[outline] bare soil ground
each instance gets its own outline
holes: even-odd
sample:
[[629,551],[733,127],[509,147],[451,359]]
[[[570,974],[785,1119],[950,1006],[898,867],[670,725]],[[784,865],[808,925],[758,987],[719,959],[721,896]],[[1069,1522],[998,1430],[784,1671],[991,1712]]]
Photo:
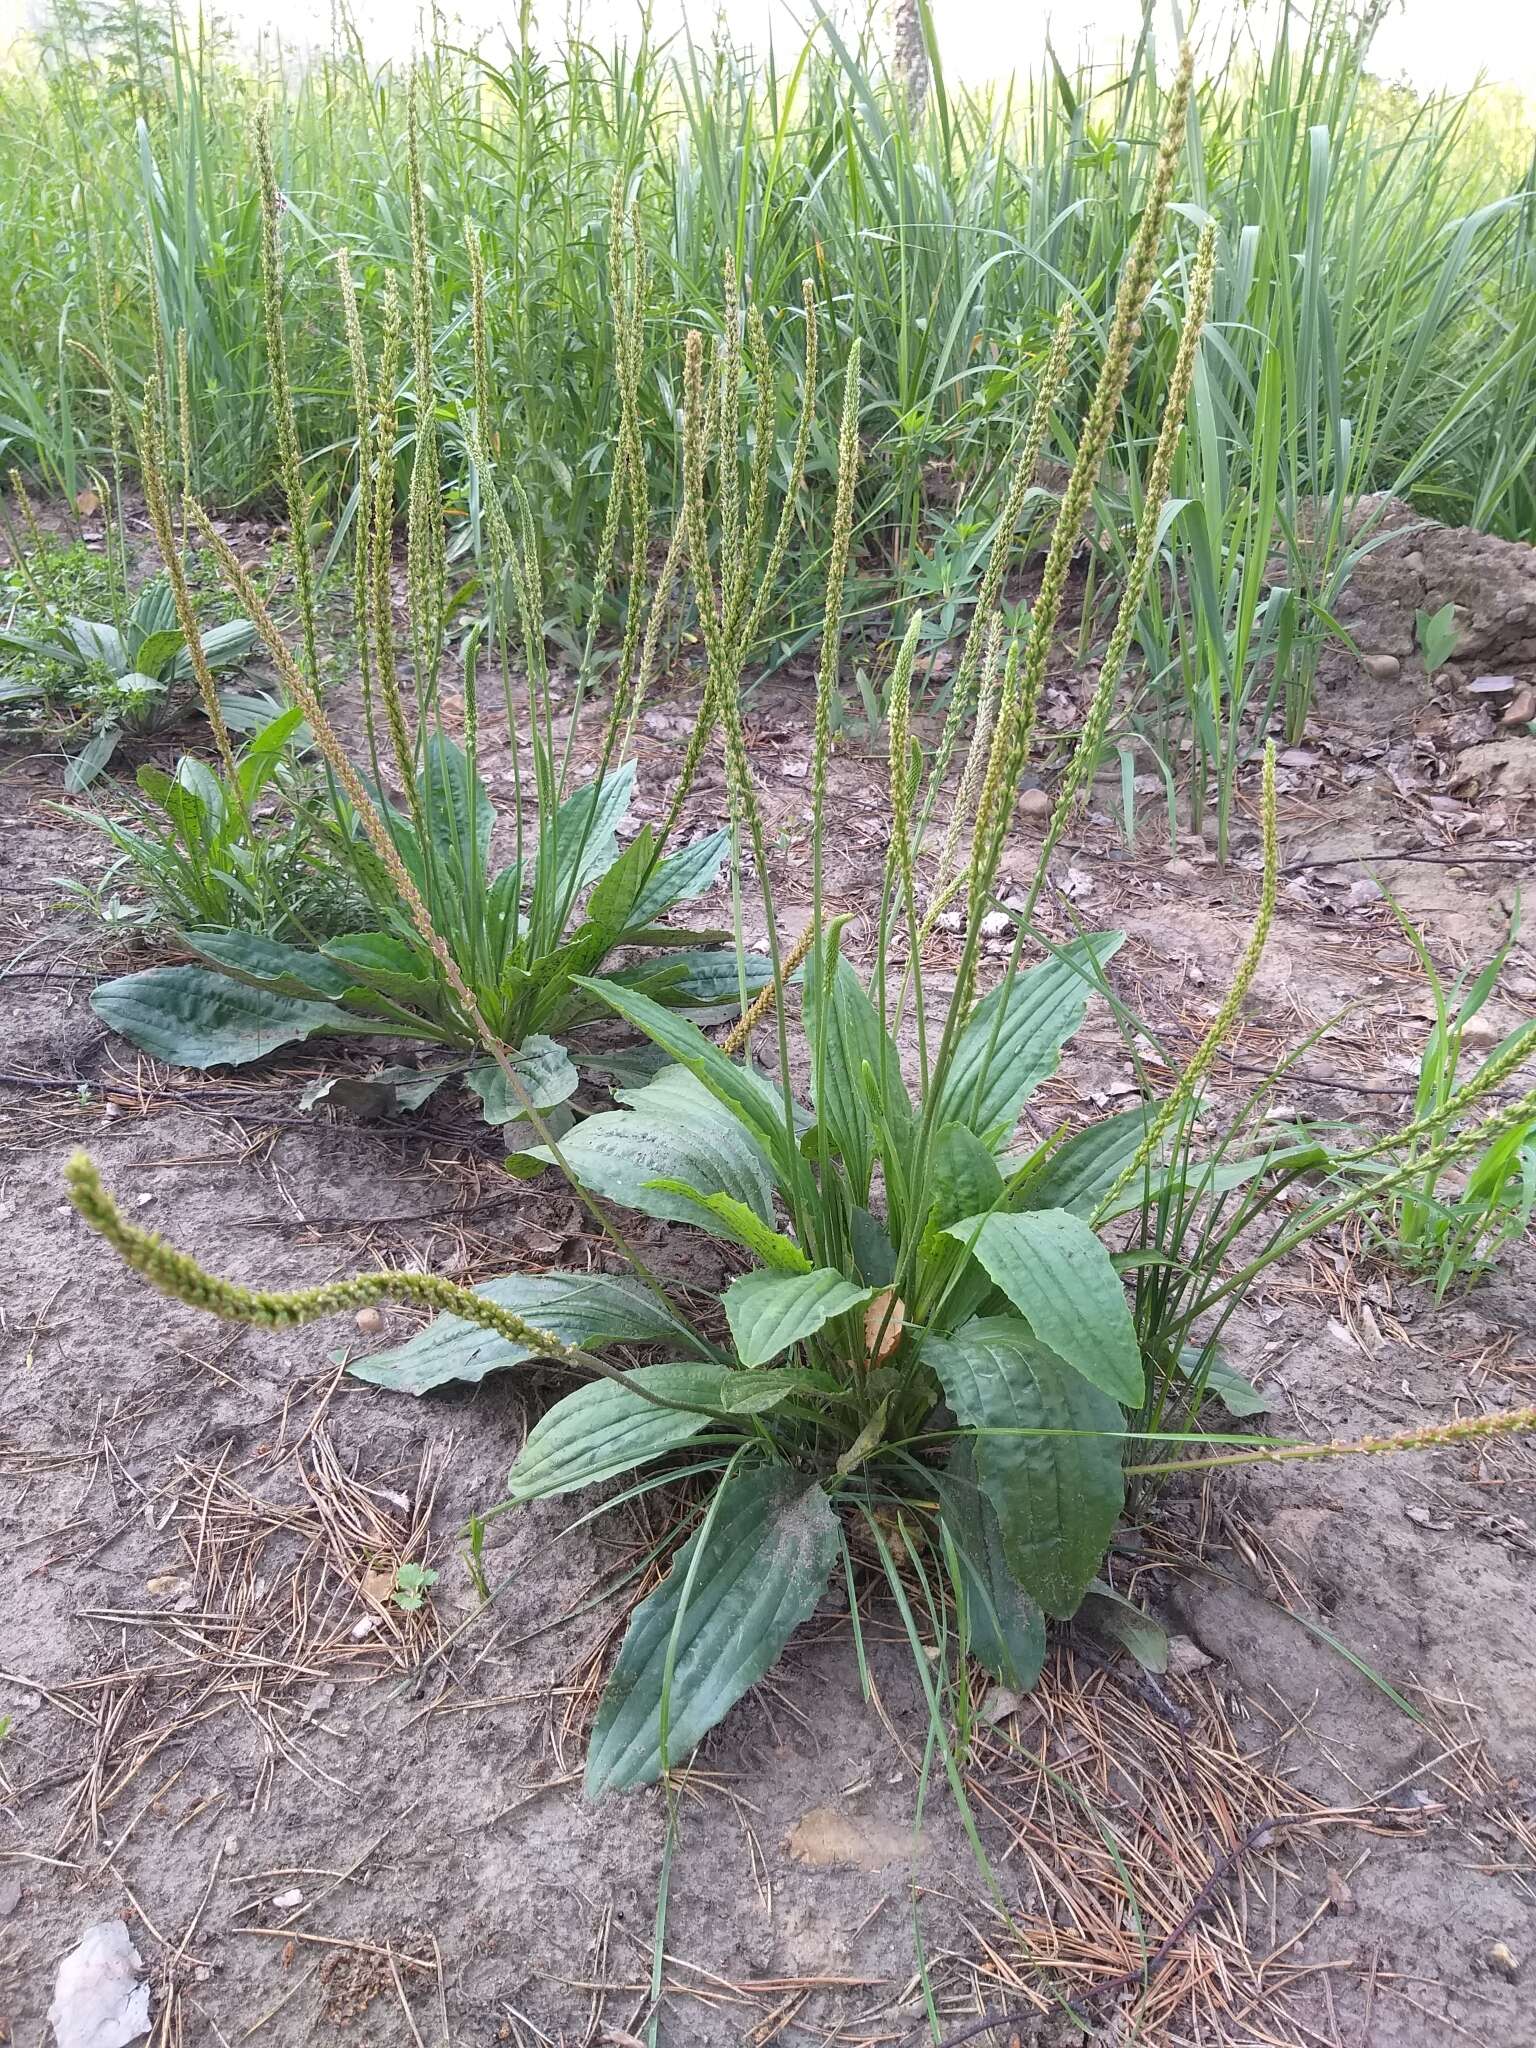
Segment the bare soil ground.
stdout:
[[[1536,1454],[1518,1441],[1406,1459],[1256,1468],[1163,1495],[1116,1545],[1114,1580],[1174,1630],[1174,1668],[1157,1682],[1077,1630],[1061,1633],[1040,1692],[1022,1702],[984,1690],[966,1776],[997,1889],[984,1880],[934,1757],[918,1674],[891,1603],[861,1586],[874,1698],[863,1699],[841,1592],[702,1752],[669,1806],[657,1790],[590,1808],[579,1790],[584,1737],[606,1660],[666,1523],[662,1505],[574,1529],[585,1501],[529,1507],[492,1525],[484,1604],[461,1561],[465,1521],[492,1503],[548,1384],[515,1374],[412,1402],[349,1379],[344,1362],[367,1342],[347,1323],[287,1336],[224,1329],[147,1291],[89,1236],[61,1198],[62,1164],[83,1143],[135,1215],[235,1278],[291,1287],[380,1262],[422,1262],[466,1279],[601,1259],[577,1206],[557,1182],[509,1183],[493,1136],[443,1096],[409,1120],[353,1124],[300,1112],[300,1078],[369,1056],[325,1047],[221,1077],[166,1071],[106,1034],[87,1004],[94,978],[131,964],[132,947],[58,911],[55,877],[100,870],[100,849],[52,813],[58,760],[20,747],[0,755],[3,1315],[0,1656],[0,2041],[41,2045],[58,1962],[90,1923],[121,1913],[150,1972],[155,2043],[619,2044],[656,2029],[663,2044],[991,2042],[1312,2043],[1364,2048],[1536,2043]],[[1397,1116],[1408,1101],[1426,1023],[1422,979],[1365,866],[1404,900],[1448,961],[1492,950],[1516,887],[1536,880],[1536,799],[1500,763],[1462,764],[1498,734],[1475,696],[1406,676],[1386,695],[1341,691],[1283,770],[1287,883],[1273,941],[1217,1092],[1234,1101],[1322,1019],[1357,1004],[1286,1081],[1285,1103],[1313,1114]],[[1350,1235],[1272,1272],[1236,1326],[1232,1360],[1269,1393],[1273,1428],[1309,1438],[1378,1434],[1536,1398],[1536,1248],[1517,1246],[1494,1277],[1441,1308]],[[1240,953],[1257,890],[1251,816],[1226,872],[1195,842],[1171,855],[1150,810],[1133,852],[1104,808],[1060,861],[1052,917],[1128,929],[1115,980],[1173,1056],[1198,1040]],[[754,700],[752,731],[785,893],[807,886],[805,689],[782,680]],[[884,855],[884,765],[849,740],[836,759],[832,896],[867,913]],[[1131,1085],[1118,1032],[1097,1011],[1032,1112],[1041,1123],[1099,1113]],[[661,809],[687,705],[659,704],[641,736],[642,813]],[[1536,1004],[1530,947],[1514,955],[1494,1017],[1506,1029]],[[440,1571],[423,1610],[403,1615],[386,1597],[402,1559]],[[716,763],[690,799],[690,823],[718,823],[725,799]],[[686,1272],[675,1235],[642,1225],[655,1256]],[[1052,701],[1065,723],[1078,685],[1064,671]]]

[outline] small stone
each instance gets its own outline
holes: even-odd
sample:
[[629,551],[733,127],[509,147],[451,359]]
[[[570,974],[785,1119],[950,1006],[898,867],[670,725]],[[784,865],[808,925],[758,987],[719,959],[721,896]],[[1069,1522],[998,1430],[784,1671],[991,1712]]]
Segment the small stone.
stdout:
[[1369,654],[1361,657],[1361,667],[1368,676],[1379,682],[1390,682],[1396,680],[1401,672],[1401,662],[1397,657],[1389,654]]
[[187,1590],[187,1581],[177,1573],[167,1573],[151,1577],[146,1583],[146,1590],[154,1597],[169,1597],[181,1595]]
[[21,1901],[22,1890],[19,1876],[12,1873],[0,1878],[0,1919],[7,1918],[17,1910]]
[[1043,819],[1048,816],[1052,808],[1052,802],[1046,791],[1036,788],[1021,790],[1018,800],[1018,811],[1022,818]]
[[1536,688],[1528,685],[1520,689],[1502,713],[1499,723],[1505,727],[1517,727],[1536,722]]
[[980,921],[980,931],[984,938],[997,938],[1006,933],[1011,927],[1012,921],[1004,912],[995,910],[985,914]]
[[1370,878],[1363,877],[1352,883],[1349,892],[1349,902],[1352,908],[1361,908],[1366,907],[1380,900],[1383,893],[1380,885]]
[[239,1853],[240,1845],[240,1837],[236,1834],[231,1834],[224,1839],[223,1850],[225,1855],[232,1857]]
[[382,1312],[376,1307],[369,1306],[358,1311],[355,1317],[356,1329],[365,1336],[375,1336],[381,1333],[384,1327],[384,1318]]
[[1490,1946],[1486,1959],[1489,1970],[1511,1984],[1519,1982],[1521,1971],[1520,1962],[1505,1942],[1499,1941]]
[[1183,857],[1175,857],[1167,862],[1164,867],[1164,873],[1171,878],[1178,880],[1191,880],[1197,877],[1199,871],[1193,862]]
[[1497,1025],[1484,1014],[1478,1013],[1466,1019],[1461,1027],[1460,1034],[1462,1043],[1475,1046],[1490,1047],[1498,1043],[1503,1035]]
[[1511,675],[1493,674],[1480,674],[1469,681],[1466,687],[1469,694],[1482,695],[1508,695],[1517,689],[1517,679]]
[[300,1889],[294,1888],[274,1895],[271,1900],[272,1907],[281,1910],[290,1910],[303,1904],[303,1895]]

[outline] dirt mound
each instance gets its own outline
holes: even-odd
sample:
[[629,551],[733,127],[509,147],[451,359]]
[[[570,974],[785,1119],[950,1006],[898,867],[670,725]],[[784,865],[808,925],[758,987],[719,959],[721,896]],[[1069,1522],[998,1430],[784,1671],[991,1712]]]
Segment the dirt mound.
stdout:
[[[1488,736],[1514,691],[1488,699],[1467,691],[1472,681],[1489,674],[1508,676],[1517,688],[1536,679],[1536,547],[1428,520],[1400,499],[1372,497],[1361,500],[1354,528],[1369,549],[1357,563],[1336,610],[1364,659],[1357,664],[1344,649],[1331,649],[1321,668],[1330,714],[1378,729],[1410,719],[1431,695],[1448,695],[1486,724],[1486,734],[1467,734],[1468,741]],[[1452,604],[1458,634],[1452,656],[1432,677],[1427,674],[1416,636],[1416,615],[1436,613]]]

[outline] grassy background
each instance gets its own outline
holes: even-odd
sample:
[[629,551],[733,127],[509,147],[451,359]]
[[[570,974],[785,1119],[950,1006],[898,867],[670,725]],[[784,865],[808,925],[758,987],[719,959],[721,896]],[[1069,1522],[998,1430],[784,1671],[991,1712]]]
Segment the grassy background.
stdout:
[[[1007,446],[1063,293],[1098,327],[1136,219],[1156,133],[1156,59],[1149,38],[1089,77],[1055,66],[987,95],[949,91],[937,66],[925,108],[914,116],[869,37],[850,43],[827,25],[791,60],[752,62],[719,48],[573,45],[554,61],[538,53],[524,23],[498,54],[435,46],[417,71],[434,262],[432,286],[447,490],[470,509],[455,398],[469,383],[467,221],[478,226],[491,279],[500,446],[529,484],[555,546],[573,562],[590,553],[604,506],[615,412],[605,239],[611,184],[622,173],[638,203],[652,275],[645,430],[661,509],[677,464],[676,378],[684,328],[717,326],[726,250],[768,314],[789,384],[800,356],[800,279],[811,277],[824,310],[822,371],[830,390],[854,333],[863,340],[862,427],[868,450],[860,551],[871,605],[901,589],[942,612],[974,589]],[[1187,263],[1207,214],[1221,223],[1220,272],[1181,491],[1201,500],[1218,532],[1272,480],[1281,509],[1316,494],[1338,507],[1363,489],[1404,492],[1433,515],[1536,540],[1536,169],[1478,105],[1384,88],[1369,76],[1367,39],[1328,7],[1260,63],[1249,50],[1205,50],[1171,246],[1144,333],[1110,469],[1131,501],[1177,337]],[[103,339],[130,398],[153,362],[151,262],[168,333],[188,332],[197,490],[224,508],[271,502],[276,458],[263,350],[253,112],[269,100],[287,209],[288,330],[307,475],[332,515],[343,505],[353,441],[332,253],[349,248],[372,341],[387,271],[407,281],[406,74],[372,66],[356,41],[304,69],[260,69],[143,7],[65,1],[26,64],[0,76],[0,294],[0,450],[46,488],[73,498],[106,458]],[[808,590],[820,556],[816,493],[830,490],[833,448],[812,450],[801,550]],[[417,401],[401,391],[402,480]]]

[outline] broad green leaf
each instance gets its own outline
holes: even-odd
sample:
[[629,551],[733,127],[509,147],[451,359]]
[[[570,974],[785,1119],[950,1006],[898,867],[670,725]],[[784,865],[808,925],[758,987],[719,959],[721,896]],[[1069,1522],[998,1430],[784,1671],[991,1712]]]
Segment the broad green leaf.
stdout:
[[1061,1210],[1042,1210],[1013,1215],[994,1214],[951,1225],[950,1234],[972,1245],[978,1262],[1029,1323],[1040,1343],[1126,1407],[1138,1407],[1144,1397],[1145,1380],[1134,1324],[1126,1294],[1108,1252],[1085,1221]]
[[1169,1661],[1168,1634],[1157,1621],[1102,1581],[1096,1579],[1084,1598],[1079,1615],[1102,1634],[1121,1644],[1142,1668],[1158,1676],[1167,1672]]
[[109,724],[98,729],[80,753],[70,758],[65,769],[64,786],[70,792],[77,793],[85,789],[100,776],[112,759],[121,735],[119,727]]
[[811,1272],[810,1262],[797,1244],[762,1221],[755,1212],[730,1196],[719,1194],[705,1195],[682,1181],[666,1179],[652,1184],[661,1191],[679,1196],[705,1210],[719,1227],[713,1234],[725,1236],[749,1250],[767,1267],[777,1272],[803,1274]]
[[81,660],[103,662],[116,676],[126,672],[132,665],[131,656],[122,636],[114,626],[71,616],[65,620],[65,635]]
[[236,978],[273,991],[303,999],[338,1000],[354,985],[349,976],[325,958],[251,933],[192,932],[186,942],[203,957]]
[[739,1276],[725,1289],[724,1306],[740,1362],[747,1367],[761,1366],[822,1328],[829,1320],[871,1300],[874,1289],[856,1285],[831,1268],[820,1268],[801,1273],[758,1271]]
[[1206,1396],[1218,1400],[1231,1416],[1239,1419],[1266,1412],[1272,1404],[1269,1397],[1228,1363],[1220,1351],[1207,1358],[1199,1345],[1185,1347],[1180,1353],[1179,1368],[1185,1378],[1192,1383],[1199,1381]]
[[[691,1343],[685,1327],[635,1279],[595,1273],[512,1274],[484,1284],[473,1291],[568,1344],[597,1351],[618,1343]],[[416,1396],[449,1382],[477,1382],[493,1371],[523,1363],[538,1354],[500,1334],[454,1315],[442,1315],[401,1345],[356,1360],[347,1368],[354,1377]]]
[[[735,950],[711,947],[648,954],[643,960],[608,977],[614,985],[635,990],[669,1006],[702,1010],[737,1006],[743,984],[749,999],[772,981],[771,963],[762,955],[747,953],[739,961]],[[625,944],[635,943],[633,936],[626,935]]]
[[433,732],[426,741],[420,790],[427,831],[441,859],[460,882],[475,881],[484,874],[495,820],[495,809],[477,776],[472,773],[466,751],[445,733]]
[[347,935],[322,942],[321,953],[345,971],[350,983],[372,989],[394,1001],[433,1015],[440,1007],[438,984],[425,969],[423,957],[401,939],[385,933],[376,932]]
[[195,1069],[248,1063],[284,1046],[316,1034],[378,1029],[376,1024],[354,1019],[335,1005],[292,997],[252,986],[215,971],[185,966],[152,969],[103,984],[92,993],[92,1006],[105,1023],[160,1060]]
[[535,1111],[548,1110],[567,1100],[575,1092],[579,1077],[564,1047],[544,1035],[529,1036],[508,1062],[526,1094],[519,1094],[509,1083],[498,1062],[489,1058],[477,1061],[465,1076],[465,1085],[480,1099],[484,1121],[498,1127],[527,1114],[530,1104]]
[[[1068,1137],[1037,1164],[1031,1165],[1032,1155],[1000,1162],[1010,1178],[1010,1205],[1028,1210],[1056,1208],[1086,1219],[1131,1160],[1147,1131],[1148,1107],[1139,1105],[1100,1120]],[[1141,1201],[1140,1186],[1132,1190],[1134,1207]]]
[[586,907],[586,920],[601,937],[599,944],[589,949],[588,965],[595,964],[628,926],[652,856],[654,837],[651,826],[646,825],[614,861],[592,889]]
[[694,900],[715,885],[731,840],[728,829],[723,828],[671,853],[659,862],[630,910],[626,931],[637,931],[651,924],[676,903]]
[[830,1373],[795,1367],[765,1367],[750,1371],[729,1371],[721,1382],[720,1404],[732,1415],[750,1415],[765,1412],[798,1395],[810,1395],[821,1401],[838,1396],[843,1391]]
[[[164,677],[167,666],[185,646],[185,637],[178,627],[172,627],[149,633],[134,650],[134,663],[138,671],[158,680]],[[171,675],[177,674],[173,667]]]
[[[836,932],[813,950],[805,969],[803,1015],[810,1052],[813,1104],[832,1150],[844,1161],[857,1201],[867,1203],[875,1148],[874,1125],[888,1095],[898,1107],[905,1102],[898,1057],[857,974],[835,951]],[[876,1111],[867,1099],[863,1078],[866,1066],[875,1078]],[[828,982],[824,1000],[822,981]]]
[[1003,1684],[1019,1691],[1031,1690],[1038,1680],[1045,1653],[1045,1630],[1041,1610],[1020,1585],[1007,1564],[998,1518],[977,1480],[975,1441],[964,1438],[952,1448],[945,1472],[934,1474],[941,1504],[943,1531],[953,1548],[958,1569],[956,1592],[964,1597],[970,1653]]
[[[606,777],[578,788],[561,804],[552,827],[554,883],[558,894],[576,895],[612,864],[617,855],[617,826],[627,814],[631,804],[635,770],[632,761]],[[550,879],[546,876],[541,881],[546,888]]]
[[617,1012],[688,1071],[776,1156],[783,1150],[785,1136],[782,1101],[772,1086],[754,1071],[732,1061],[692,1023],[645,996],[611,982],[578,978],[577,984]]
[[965,1125],[952,1123],[944,1126],[935,1137],[931,1155],[929,1227],[946,1232],[954,1223],[992,1209],[1003,1194],[1003,1180],[992,1154]]
[[1102,933],[1076,938],[1043,964],[1006,980],[980,1002],[960,1037],[942,1095],[939,1120],[962,1122],[984,1139],[1011,1132],[1022,1107],[1040,1083],[1056,1071],[1062,1047],[1081,1025],[1097,974],[1124,942],[1123,933]]
[[145,638],[174,628],[177,623],[176,604],[168,577],[157,576],[145,584],[140,590],[128,616],[128,644],[134,657]]
[[[235,618],[217,625],[200,635],[200,645],[210,668],[215,671],[236,665],[252,652],[256,637],[254,625],[242,618]],[[174,680],[188,680],[193,673],[190,656],[184,648],[173,663],[171,672]]]
[[[773,1179],[768,1159],[749,1131],[684,1069],[668,1068],[642,1088],[624,1091],[625,1108],[585,1118],[561,1143],[562,1156],[583,1187],[616,1203],[665,1220],[704,1225],[696,1199],[671,1194],[655,1183],[681,1181],[700,1194],[728,1194],[767,1223],[771,1223]],[[553,1160],[547,1149],[540,1146],[517,1158],[542,1163]]]
[[957,1421],[975,1432],[976,1476],[997,1517],[1009,1570],[1050,1615],[1069,1618],[1096,1574],[1124,1500],[1120,1433],[1123,1427],[1119,1406],[1039,1342],[1027,1325],[1013,1317],[993,1317],[967,1323],[949,1339],[926,1339],[921,1357],[937,1374]]
[[719,1409],[721,1384],[730,1369],[703,1362],[681,1362],[634,1368],[625,1379],[671,1402],[690,1404],[690,1409],[660,1406],[606,1377],[592,1380],[557,1402],[532,1428],[508,1478],[509,1498],[523,1503],[572,1491],[615,1477],[684,1444],[718,1421],[714,1414],[699,1411]]
[[[665,1768],[678,1766],[746,1691],[771,1669],[794,1630],[813,1613],[841,1550],[838,1521],[821,1487],[779,1466],[750,1465],[725,1478],[706,1521],[677,1555],[667,1579],[634,1613],[596,1720],[587,1763],[585,1793],[594,1801],[610,1791],[655,1781]],[[662,1721],[664,1691],[668,1695],[664,1753]]]

